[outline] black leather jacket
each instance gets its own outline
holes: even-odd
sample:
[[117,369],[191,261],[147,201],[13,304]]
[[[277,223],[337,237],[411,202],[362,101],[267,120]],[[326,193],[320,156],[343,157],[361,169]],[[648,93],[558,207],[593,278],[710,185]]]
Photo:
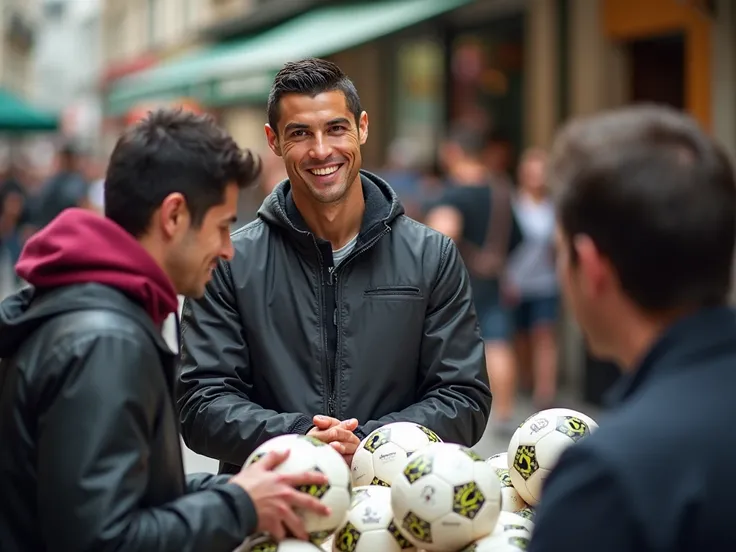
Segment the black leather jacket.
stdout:
[[198,475],[185,478],[173,396],[175,357],[144,310],[117,290],[97,284],[82,284],[59,288],[33,300],[31,287],[0,303],[0,387],[0,549],[4,552],[134,552],[233,551],[258,522],[251,500],[239,486],[226,483],[227,476]]
[[366,171],[361,171],[366,210],[355,250],[332,271],[332,247],[308,231],[292,200],[289,181],[280,184],[264,202],[257,220],[234,233],[235,258],[219,265],[203,299],[186,302],[182,322],[183,350],[178,403],[184,440],[191,449],[224,462],[223,471],[234,471],[260,443],[280,434],[308,432],[313,414],[323,414],[342,419],[356,417],[361,424],[356,433],[360,438],[381,425],[394,421],[414,421],[435,430],[443,440],[472,445],[480,439],[486,426],[491,404],[483,350],[466,269],[452,240],[403,215],[403,209],[388,184]]

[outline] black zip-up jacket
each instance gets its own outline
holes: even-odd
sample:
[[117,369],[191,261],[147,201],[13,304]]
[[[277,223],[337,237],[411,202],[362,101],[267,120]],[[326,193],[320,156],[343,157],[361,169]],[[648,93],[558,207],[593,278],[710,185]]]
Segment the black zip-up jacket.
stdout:
[[185,478],[173,394],[176,358],[145,310],[118,290],[95,283],[64,286],[38,297],[30,287],[0,303],[0,377],[0,551],[5,552],[212,552],[233,550],[258,524],[251,498],[239,487],[226,482],[229,476],[193,475]]
[[480,439],[487,424],[491,403],[483,350],[466,269],[452,240],[407,217],[390,186],[375,175],[361,171],[366,210],[355,250],[333,270],[331,246],[308,231],[292,200],[289,181],[280,184],[261,206],[258,219],[234,233],[235,259],[220,263],[203,299],[185,302],[182,323],[183,349],[178,402],[184,440],[192,450],[223,461],[222,471],[234,471],[258,445],[277,435],[308,432],[316,413],[343,419],[357,418],[361,424],[356,433],[361,438],[379,426],[394,421],[413,421],[435,430],[443,440],[472,445]]

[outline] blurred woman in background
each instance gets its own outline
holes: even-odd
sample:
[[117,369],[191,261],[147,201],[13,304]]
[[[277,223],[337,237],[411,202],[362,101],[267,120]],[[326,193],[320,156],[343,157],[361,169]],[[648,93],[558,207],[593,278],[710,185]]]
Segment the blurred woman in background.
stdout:
[[547,159],[544,150],[530,149],[523,154],[518,168],[518,191],[514,203],[515,214],[522,230],[523,242],[514,252],[507,267],[506,295],[514,307],[515,345],[522,387],[533,391],[535,408],[542,409],[552,406],[557,394],[557,358],[556,325],[558,314],[559,294],[555,268],[554,249],[555,216],[553,204],[549,198],[545,180],[546,163]]

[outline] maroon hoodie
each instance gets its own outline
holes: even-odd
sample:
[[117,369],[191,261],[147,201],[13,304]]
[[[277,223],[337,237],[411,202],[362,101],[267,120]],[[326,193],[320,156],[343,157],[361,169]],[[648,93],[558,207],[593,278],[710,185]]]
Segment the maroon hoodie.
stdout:
[[140,303],[146,310],[156,324],[160,325],[178,306],[176,291],[166,274],[134,237],[112,221],[86,210],[73,208],[64,211],[42,230],[28,240],[16,265],[16,273],[35,288],[44,289],[83,283],[98,283],[118,289]]

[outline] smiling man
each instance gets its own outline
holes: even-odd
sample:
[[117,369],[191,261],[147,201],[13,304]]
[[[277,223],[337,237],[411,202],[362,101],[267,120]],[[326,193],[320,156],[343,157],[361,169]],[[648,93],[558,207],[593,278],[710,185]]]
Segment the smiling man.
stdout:
[[353,84],[335,64],[315,58],[287,64],[277,75],[269,97],[266,133],[270,149],[284,160],[288,177],[264,202],[257,220],[234,233],[234,258],[221,261],[203,298],[186,302],[183,317],[183,351],[179,404],[184,439],[193,450],[222,461],[222,471],[235,471],[259,444],[280,434],[307,433],[335,447],[349,462],[360,439],[386,422],[413,421],[435,430],[443,439],[469,445],[477,443],[486,426],[491,404],[482,345],[466,270],[451,240],[407,217],[389,184],[362,168],[361,146],[367,142],[369,123]]

